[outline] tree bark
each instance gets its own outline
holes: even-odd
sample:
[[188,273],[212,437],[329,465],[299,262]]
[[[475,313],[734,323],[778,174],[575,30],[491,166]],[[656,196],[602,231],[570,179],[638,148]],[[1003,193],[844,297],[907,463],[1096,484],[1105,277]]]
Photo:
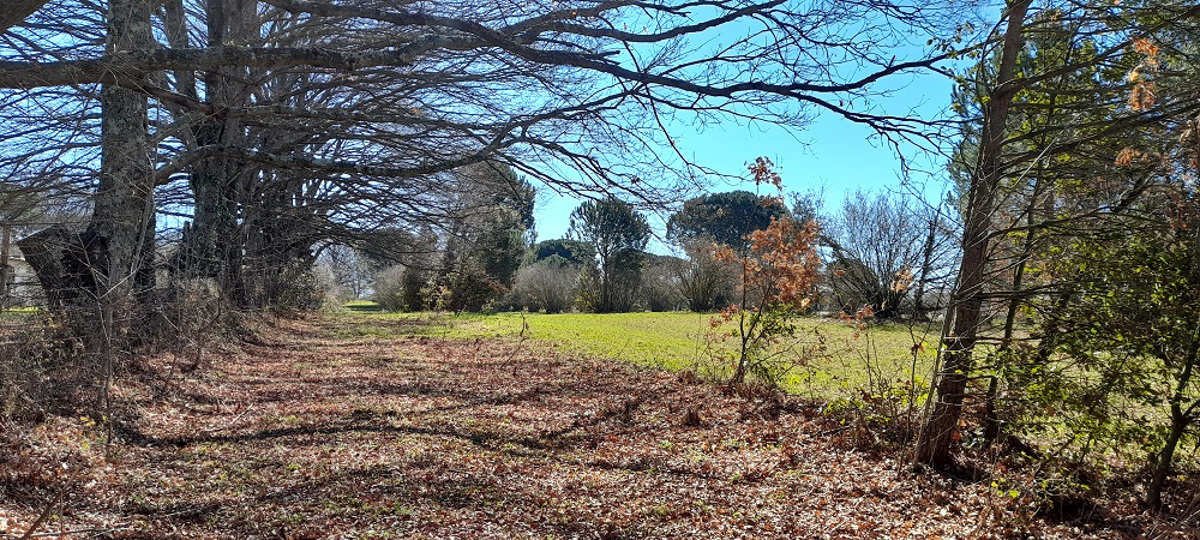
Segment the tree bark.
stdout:
[[19,24],[32,14],[48,3],[48,0],[5,0],[0,6],[0,34],[6,31],[11,27]]
[[1161,495],[1170,470],[1176,448],[1186,429],[1190,423],[1177,406],[1173,406],[1171,429],[1162,449],[1156,459],[1151,483],[1147,489],[1147,504],[1152,508],[1162,508],[1162,500]]
[[1007,22],[997,79],[997,85],[990,93],[984,116],[984,124],[978,163],[969,188],[963,243],[963,255],[950,313],[953,320],[951,334],[942,336],[943,360],[937,383],[934,406],[920,433],[915,454],[916,461],[935,466],[943,466],[949,463],[972,365],[972,353],[981,316],[990,235],[997,188],[1005,172],[1001,157],[1005,138],[1008,113],[1017,89],[1014,79],[1017,56],[1021,49],[1024,22],[1031,0],[1015,0],[1007,6]]
[[[102,293],[116,303],[129,302],[135,289],[135,280],[144,279],[148,261],[153,253],[154,213],[154,173],[148,125],[148,100],[144,94],[115,85],[106,85],[101,92],[102,119],[100,184],[95,197],[93,214],[88,231],[96,236],[105,249],[98,270],[103,279],[98,281],[104,289]],[[109,51],[145,50],[153,47],[150,20],[150,0],[110,0],[108,46]]]
[[928,282],[933,269],[933,260],[937,231],[940,226],[940,216],[942,207],[939,203],[933,216],[926,222],[928,228],[927,235],[922,248],[922,261],[919,269],[920,277],[916,283],[914,294],[913,319],[917,321],[929,321],[928,310],[924,300]]
[[13,273],[13,268],[9,265],[10,253],[11,228],[6,224],[0,224],[0,312],[5,308],[10,291],[9,282]]
[[[236,287],[237,278],[236,255],[243,247],[238,230],[239,198],[237,184],[245,166],[234,157],[216,155],[203,158],[193,165],[190,178],[194,199],[193,221],[183,242],[183,268],[186,276],[216,278],[223,290],[230,291]],[[255,10],[256,2],[245,0],[209,0],[206,5],[209,46],[214,47],[244,39],[256,16]],[[247,79],[243,68],[222,67],[203,74],[207,104],[222,109],[244,105],[248,94],[243,82]],[[203,117],[193,128],[196,147],[235,147],[244,145],[243,129],[237,117]]]
[[78,304],[77,298],[85,294],[94,294],[96,287],[91,282],[92,276],[86,267],[74,263],[83,261],[87,259],[78,255],[83,249],[84,244],[78,231],[72,231],[67,226],[58,225],[43,230],[18,240],[17,244],[25,257],[26,261],[34,271],[47,299],[48,306],[52,312],[61,313],[66,307]]

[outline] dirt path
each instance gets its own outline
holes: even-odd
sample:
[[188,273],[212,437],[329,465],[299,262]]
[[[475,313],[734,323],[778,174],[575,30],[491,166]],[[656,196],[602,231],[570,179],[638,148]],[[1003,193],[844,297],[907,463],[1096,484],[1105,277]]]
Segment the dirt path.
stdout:
[[[850,432],[833,428],[809,405],[764,408],[705,385],[681,382],[677,376],[557,355],[550,349],[487,341],[447,341],[432,337],[339,338],[332,322],[289,323],[240,355],[219,359],[155,400],[132,392],[125,398],[140,401],[140,416],[122,435],[123,441],[68,505],[71,526],[120,529],[109,534],[130,538],[868,538],[974,538],[1014,534],[1022,523],[1011,523],[1003,495],[990,488],[898,473],[896,464],[854,451],[841,439]],[[1061,537],[1081,537],[1068,526],[1060,526]],[[700,424],[688,422],[688,410],[698,411]],[[1041,523],[1038,535],[1055,533]]]

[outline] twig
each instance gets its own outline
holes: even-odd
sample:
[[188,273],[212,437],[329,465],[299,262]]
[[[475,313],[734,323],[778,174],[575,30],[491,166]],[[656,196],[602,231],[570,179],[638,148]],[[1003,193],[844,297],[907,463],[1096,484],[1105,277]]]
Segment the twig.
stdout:
[[524,350],[523,346],[528,336],[527,333],[530,329],[530,326],[523,311],[521,314],[522,328],[518,335],[519,339],[518,342],[511,353],[508,358],[501,362],[501,367],[507,367],[512,364],[514,376],[516,373],[517,368],[515,361],[517,355]]
[[27,540],[35,536],[34,531],[38,529],[49,517],[53,512],[54,508],[59,504],[66,492],[66,486],[62,486],[52,501],[47,505],[43,511],[22,536],[19,537],[20,540]]
[[854,427],[851,423],[847,425],[832,429],[824,431],[819,434],[822,436],[829,436],[845,431]]
[[219,427],[200,430],[199,433],[204,434],[209,434],[222,431],[233,428],[235,423],[252,410],[251,408],[248,408],[242,412],[223,426]]
[[[110,528],[90,528],[78,529],[67,531],[51,532],[32,534],[26,533],[21,539],[33,538],[56,537],[83,534],[101,535],[127,529],[126,525],[120,525]],[[3,534],[3,536],[12,537],[16,535]]]

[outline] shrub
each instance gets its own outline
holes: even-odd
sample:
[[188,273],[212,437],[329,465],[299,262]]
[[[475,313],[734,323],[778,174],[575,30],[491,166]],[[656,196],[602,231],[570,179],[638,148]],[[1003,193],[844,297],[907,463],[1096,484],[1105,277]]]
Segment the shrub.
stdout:
[[59,336],[52,335],[50,321],[36,321],[31,317],[26,328],[15,335],[0,336],[0,391],[0,420],[19,419],[40,415],[45,401],[47,372],[54,367],[63,363],[64,359],[69,357],[70,348],[57,343]]
[[715,253],[718,260],[737,265],[740,269],[737,302],[724,309],[713,321],[714,328],[730,321],[736,321],[733,337],[738,340],[733,360],[734,373],[730,385],[741,385],[749,374],[772,385],[779,379],[780,353],[772,350],[780,339],[794,335],[797,330],[792,320],[810,305],[819,265],[815,244],[818,232],[817,224],[811,221],[801,229],[790,219],[774,220],[766,230],[756,231],[749,236],[750,248],[746,256],[738,255],[726,247]]
[[324,289],[312,265],[303,261],[289,261],[278,266],[271,272],[263,271],[251,276],[248,280],[251,284],[249,289],[255,293],[251,296],[257,299],[257,303],[278,313],[308,312],[320,309],[324,302]]
[[680,310],[688,305],[681,291],[681,284],[686,269],[687,261],[672,257],[653,257],[643,272],[641,292],[641,307],[656,312]]
[[[715,329],[730,321],[735,322],[731,336],[738,341],[732,360],[734,372],[729,382],[731,387],[741,387],[745,382],[747,375],[752,375],[761,381],[774,386],[791,367],[790,354],[799,353],[803,362],[812,353],[806,348],[778,347],[780,339],[796,335],[796,329],[793,319],[807,309],[811,303],[820,264],[816,249],[819,228],[815,220],[801,226],[789,218],[777,219],[772,216],[769,227],[746,234],[748,249],[740,253],[727,246],[720,246],[713,255],[716,260],[735,266],[739,270],[736,300],[711,321]],[[782,181],[769,160],[760,157],[749,168],[757,185],[769,184],[779,187]]]
[[548,313],[558,313],[568,310],[574,302],[578,286],[579,268],[556,255],[522,268],[517,273],[513,292],[518,306],[534,311],[544,310]]
[[713,255],[718,246],[710,241],[696,240],[684,246],[689,258],[687,264],[681,271],[678,282],[679,292],[689,310],[699,312],[710,311],[726,307],[732,300],[737,269],[732,265],[717,260]]
[[401,265],[395,265],[382,270],[376,275],[374,285],[375,290],[374,299],[385,311],[419,311],[428,307],[425,299],[428,286],[427,279],[423,273],[413,268],[407,268]]

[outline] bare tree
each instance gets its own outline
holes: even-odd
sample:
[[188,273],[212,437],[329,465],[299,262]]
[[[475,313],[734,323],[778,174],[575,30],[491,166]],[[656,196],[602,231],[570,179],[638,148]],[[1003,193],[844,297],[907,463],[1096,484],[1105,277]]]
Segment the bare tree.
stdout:
[[[867,126],[894,142],[927,137],[941,122],[885,113],[871,103],[881,79],[931,67],[952,53],[940,50],[897,61],[891,49],[938,30],[937,4],[789,0],[686,2],[535,1],[519,5],[455,1],[433,3],[188,0],[110,2],[107,9],[79,0],[78,14],[56,23],[52,18],[3,36],[0,88],[14,89],[1,98],[21,105],[31,127],[48,121],[72,133],[56,142],[29,129],[7,134],[17,150],[0,155],[0,171],[26,169],[28,178],[71,175],[64,191],[92,210],[90,231],[119,241],[85,260],[114,259],[124,274],[144,275],[146,247],[156,211],[190,220],[175,267],[178,275],[218,279],[229,298],[253,308],[281,267],[311,265],[318,241],[383,227],[440,226],[449,208],[444,174],[474,163],[503,163],[545,184],[597,198],[612,195],[646,204],[659,204],[691,191],[704,168],[674,152],[673,125],[721,117],[798,127],[817,108]],[[70,272],[55,284],[66,291],[90,289]],[[30,107],[54,103],[58,118],[44,118]],[[105,172],[98,187],[87,176],[99,158]],[[46,260],[64,260],[61,249]]]
[[[948,280],[946,268],[953,260],[950,232],[938,218],[940,209],[902,195],[883,193],[872,194],[858,191],[847,196],[840,211],[823,225],[822,241],[830,250],[831,290],[837,308],[851,314],[865,306],[871,307],[877,318],[886,319],[900,317],[907,308],[923,301],[923,296]],[[909,311],[924,311],[923,307]]]

